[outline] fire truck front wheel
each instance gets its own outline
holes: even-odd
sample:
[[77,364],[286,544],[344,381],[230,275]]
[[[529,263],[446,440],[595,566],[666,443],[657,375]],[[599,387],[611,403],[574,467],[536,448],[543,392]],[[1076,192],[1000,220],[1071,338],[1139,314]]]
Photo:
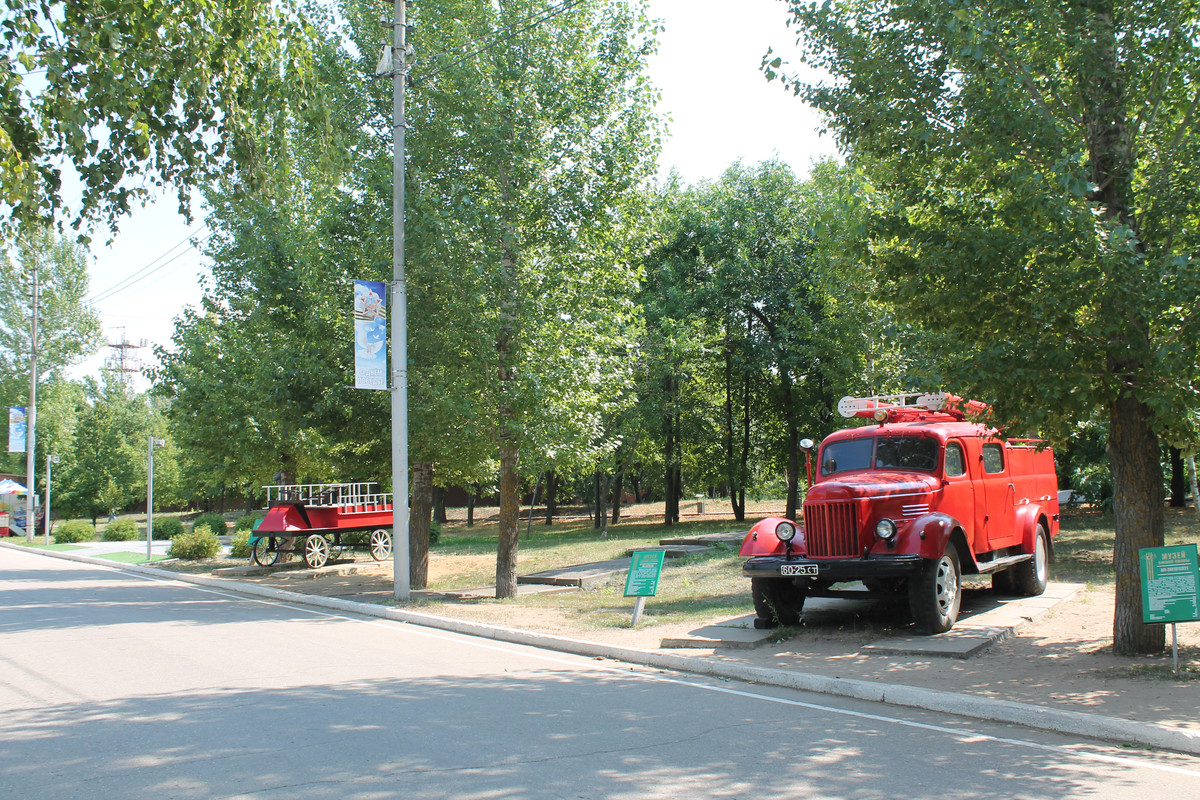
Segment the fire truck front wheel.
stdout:
[[918,627],[931,634],[941,633],[950,629],[957,619],[961,605],[961,573],[959,556],[954,546],[950,545],[940,559],[927,561],[919,574],[909,581],[909,602],[912,615]]
[[806,594],[795,585],[793,580],[786,578],[762,578],[751,578],[752,596],[756,613],[755,628],[773,628],[779,626],[798,626]]

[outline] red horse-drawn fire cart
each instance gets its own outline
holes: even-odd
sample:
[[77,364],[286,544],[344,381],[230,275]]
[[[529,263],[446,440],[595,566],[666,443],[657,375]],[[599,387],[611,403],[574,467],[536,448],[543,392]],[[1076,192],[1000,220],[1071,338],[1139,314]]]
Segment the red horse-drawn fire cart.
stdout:
[[268,512],[250,538],[252,560],[261,566],[270,566],[291,554],[300,553],[309,567],[319,568],[348,548],[365,547],[375,561],[387,560],[392,555],[392,493],[380,493],[376,482],[358,483],[284,485],[266,486]]

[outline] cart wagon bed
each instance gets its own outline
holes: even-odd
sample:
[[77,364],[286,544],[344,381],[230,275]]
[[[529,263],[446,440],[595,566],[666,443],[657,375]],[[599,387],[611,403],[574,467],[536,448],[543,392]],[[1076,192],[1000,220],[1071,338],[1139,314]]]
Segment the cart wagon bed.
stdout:
[[[346,549],[364,547],[375,560],[384,561],[392,555],[392,494],[379,492],[376,483],[334,483],[334,484],[267,485],[268,512],[251,536],[252,561],[262,566],[271,566],[287,554],[300,553],[309,567],[319,568]],[[343,537],[348,535],[370,532],[368,536]]]

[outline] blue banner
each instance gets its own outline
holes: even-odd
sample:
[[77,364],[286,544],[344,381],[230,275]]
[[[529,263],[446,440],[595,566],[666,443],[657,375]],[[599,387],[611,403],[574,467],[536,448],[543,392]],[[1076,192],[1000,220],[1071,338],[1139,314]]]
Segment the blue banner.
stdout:
[[389,388],[387,364],[387,330],[386,291],[384,282],[355,280],[354,285],[355,373],[355,388],[385,390]]
[[25,407],[9,407],[9,431],[8,452],[13,453],[26,451],[27,420]]

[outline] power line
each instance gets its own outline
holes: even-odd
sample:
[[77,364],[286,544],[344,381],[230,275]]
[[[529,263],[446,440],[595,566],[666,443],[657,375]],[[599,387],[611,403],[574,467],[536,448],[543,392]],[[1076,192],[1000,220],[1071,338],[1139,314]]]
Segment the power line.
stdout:
[[[202,224],[162,254],[149,262],[148,264],[112,286],[86,298],[86,302],[95,304],[112,297],[126,290],[143,281],[185,255],[192,249],[196,249],[197,245],[192,244],[157,266],[155,264],[166,257],[182,245],[189,242],[197,233],[204,230],[208,225]],[[210,232],[196,244],[202,244],[214,235]]]

